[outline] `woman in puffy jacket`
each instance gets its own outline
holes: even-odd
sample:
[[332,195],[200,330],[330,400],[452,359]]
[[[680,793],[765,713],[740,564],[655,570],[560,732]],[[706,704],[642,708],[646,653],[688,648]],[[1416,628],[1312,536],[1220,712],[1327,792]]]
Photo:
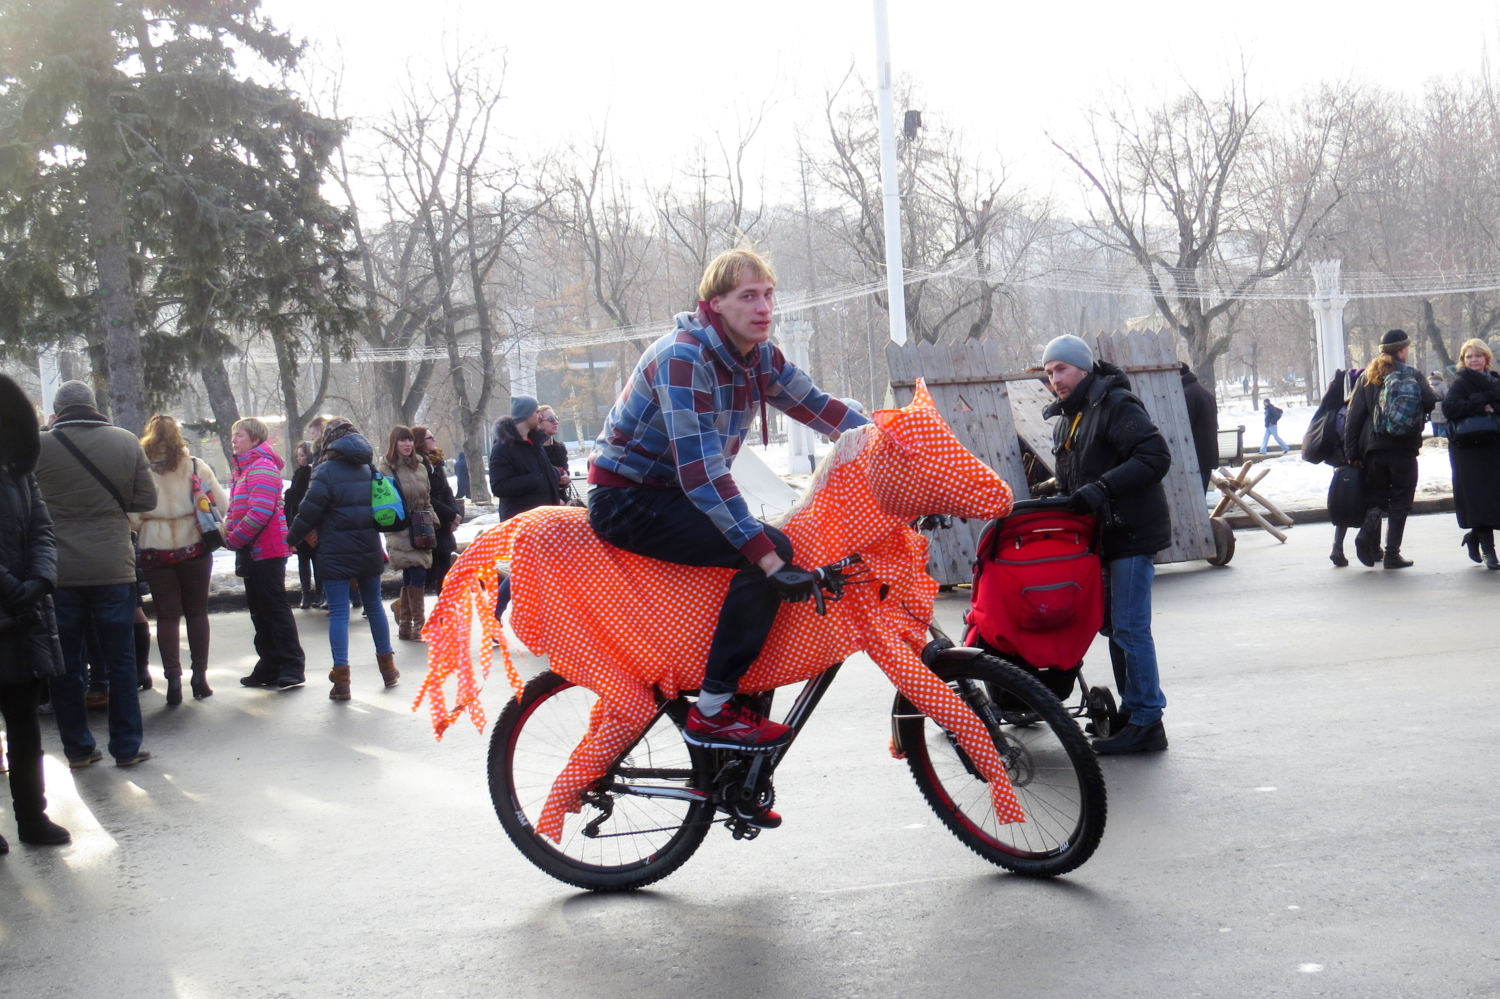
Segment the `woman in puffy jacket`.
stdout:
[[388,623],[380,597],[380,578],[386,561],[372,506],[372,483],[376,472],[372,447],[347,418],[332,418],[326,423],[316,447],[317,458],[309,486],[286,540],[294,546],[316,533],[317,567],[329,609],[329,638],[333,659],[330,699],[350,700],[351,692],[348,643],[351,583],[360,591],[375,647],[378,667],[386,687],[394,687],[400,675],[395,665]]
[[[387,451],[378,464],[381,473],[396,480],[410,524],[410,530],[387,533],[386,548],[391,567],[403,573],[401,595],[391,606],[398,623],[398,638],[420,642],[425,619],[425,588],[436,540],[436,520],[430,498],[429,467],[417,451],[413,429],[398,424],[389,434]],[[424,537],[428,543],[419,547],[416,540]]]
[[[9,378],[0,374],[0,712],[6,727],[9,756],[9,782],[19,840],[30,845],[64,845],[72,841],[68,830],[48,819],[44,791],[43,744],[36,710],[45,678],[64,676],[65,670],[51,594],[56,582],[57,552],[51,517],[32,473],[41,448],[36,413],[23,391]],[[8,853],[9,845],[0,836],[0,854]]]
[[141,442],[157,489],[158,505],[148,513],[130,513],[131,529],[137,533],[141,567],[151,588],[157,619],[157,635],[167,687],[165,700],[170,706],[182,703],[179,625],[185,617],[190,655],[191,688],[194,699],[213,695],[206,677],[210,644],[210,629],[207,604],[213,557],[204,544],[195,507],[194,476],[223,520],[231,501],[209,465],[192,456],[175,417],[158,413],[148,420]]
[[1483,340],[1471,339],[1462,345],[1458,373],[1441,404],[1448,421],[1450,462],[1452,467],[1455,510],[1460,528],[1468,529],[1462,540],[1472,561],[1483,562],[1490,570],[1500,570],[1500,561],[1495,550],[1494,529],[1500,526],[1500,433],[1461,433],[1458,428],[1464,419],[1485,414],[1500,413],[1500,375],[1493,370],[1493,353]]

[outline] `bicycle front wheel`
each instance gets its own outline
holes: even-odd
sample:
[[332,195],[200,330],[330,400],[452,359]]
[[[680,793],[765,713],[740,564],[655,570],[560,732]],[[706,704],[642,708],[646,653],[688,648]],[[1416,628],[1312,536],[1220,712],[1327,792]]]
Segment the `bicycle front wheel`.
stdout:
[[950,653],[940,658],[932,670],[971,706],[989,731],[1027,821],[1003,825],[994,813],[988,783],[955,739],[898,695],[895,710],[896,731],[916,782],[937,815],[961,841],[990,862],[1024,875],[1055,876],[1075,869],[1089,859],[1102,837],[1108,811],[1104,778],[1091,747],[1062,703],[1035,679],[995,657]]
[[701,844],[715,816],[713,800],[684,793],[711,785],[706,754],[684,742],[670,716],[664,711],[614,768],[586,796],[581,812],[566,815],[560,843],[538,833],[535,828],[552,786],[585,733],[598,695],[547,671],[527,684],[520,701],[511,700],[501,715],[491,739],[488,766],[491,798],[503,828],[524,856],[555,879],[589,890],[622,890],[640,887],[665,877],[683,864]]

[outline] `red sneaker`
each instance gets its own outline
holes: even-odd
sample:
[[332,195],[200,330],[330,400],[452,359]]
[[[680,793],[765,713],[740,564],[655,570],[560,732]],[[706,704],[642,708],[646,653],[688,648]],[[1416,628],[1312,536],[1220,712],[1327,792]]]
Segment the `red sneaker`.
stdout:
[[794,731],[788,726],[774,722],[746,708],[729,701],[712,717],[704,717],[695,706],[689,712],[683,734],[686,741],[707,748],[759,751],[777,748],[789,742]]

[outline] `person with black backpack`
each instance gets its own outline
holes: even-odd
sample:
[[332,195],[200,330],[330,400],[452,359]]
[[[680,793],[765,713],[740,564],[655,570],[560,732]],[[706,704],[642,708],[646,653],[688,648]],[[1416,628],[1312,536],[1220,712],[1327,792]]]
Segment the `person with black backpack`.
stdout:
[[[1412,507],[1418,476],[1417,456],[1422,444],[1422,429],[1437,400],[1427,381],[1406,363],[1411,343],[1405,331],[1393,328],[1382,336],[1379,355],[1371,362],[1350,401],[1344,432],[1345,453],[1351,465],[1363,468],[1367,514],[1355,541],[1356,557],[1369,568],[1380,558],[1387,569],[1405,568],[1414,564],[1400,555],[1405,524]],[[1381,520],[1383,511],[1389,521],[1383,553],[1381,547]]]
[[1268,397],[1263,402],[1263,408],[1265,424],[1265,432],[1260,450],[1260,454],[1267,454],[1269,443],[1274,437],[1284,454],[1289,451],[1291,447],[1280,437],[1278,427],[1279,421],[1284,411],[1274,405]]

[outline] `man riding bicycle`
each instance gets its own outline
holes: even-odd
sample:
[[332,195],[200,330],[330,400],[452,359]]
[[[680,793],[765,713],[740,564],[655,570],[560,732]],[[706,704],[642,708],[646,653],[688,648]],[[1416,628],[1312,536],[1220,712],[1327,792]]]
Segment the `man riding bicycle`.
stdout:
[[699,697],[687,718],[684,739],[708,748],[767,749],[786,743],[791,730],[729,700],[766,642],[781,601],[807,600],[815,585],[810,575],[792,564],[793,549],[786,535],[752,516],[729,471],[759,412],[765,441],[767,404],[830,438],[870,421],[821,390],[770,343],[775,276],[769,262],[748,249],[726,251],[710,263],[700,280],[698,310],[676,316],[676,328],[647,348],[607,420],[590,463],[590,523],[602,540],[632,553],[681,565],[737,568],[721,608]]

